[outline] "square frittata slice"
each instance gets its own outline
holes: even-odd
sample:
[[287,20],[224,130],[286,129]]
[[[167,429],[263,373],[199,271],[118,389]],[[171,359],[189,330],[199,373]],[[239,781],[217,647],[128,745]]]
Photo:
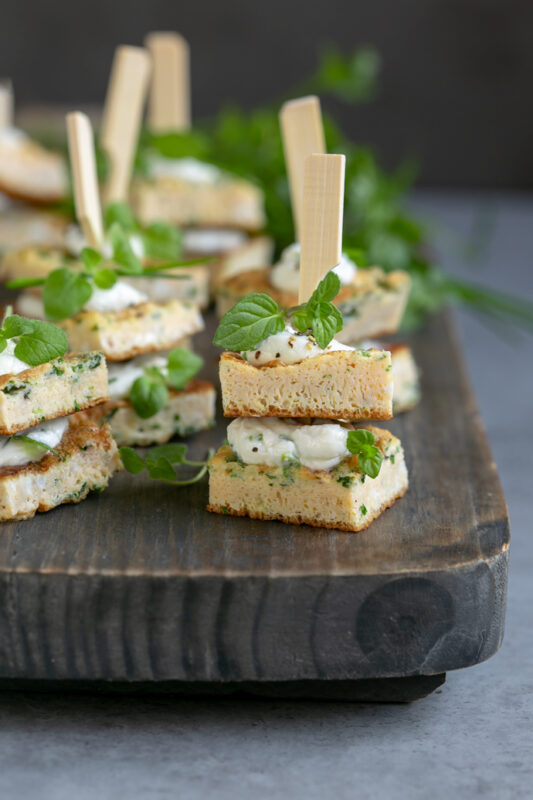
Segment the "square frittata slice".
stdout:
[[330,471],[312,470],[294,463],[278,466],[245,464],[237,459],[229,445],[222,446],[209,463],[209,501],[208,510],[216,513],[270,520],[357,532],[363,530],[385,510],[406,493],[408,486],[408,475],[401,442],[386,430],[373,427],[367,429],[373,433],[376,445],[384,455],[379,477],[372,479],[359,470],[356,455],[346,458]]
[[32,367],[15,374],[0,375],[0,435],[10,435],[29,428],[41,422],[69,415],[74,412],[105,402],[108,398],[108,383],[106,361],[102,352],[94,352],[69,354],[38,366]]

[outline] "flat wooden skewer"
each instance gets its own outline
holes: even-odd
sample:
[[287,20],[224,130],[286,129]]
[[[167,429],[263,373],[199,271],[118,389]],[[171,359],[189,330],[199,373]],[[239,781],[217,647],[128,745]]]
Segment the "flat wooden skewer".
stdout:
[[148,120],[150,128],[153,132],[186,131],[190,129],[191,123],[190,80],[190,54],[188,42],[180,35],[174,32],[152,32],[145,37],[145,45],[152,57],[152,73],[149,100]]
[[13,126],[14,118],[14,100],[12,82],[8,79],[0,79],[0,128],[7,128]]
[[103,227],[94,146],[93,132],[89,118],[84,113],[75,112],[66,115],[69,152],[73,178],[74,196],[77,219],[89,246],[101,252],[103,242]]
[[340,262],[342,251],[342,239],[345,163],[345,155],[322,155],[315,154],[306,158],[304,179],[303,228],[301,242],[299,304],[306,302],[323,276]]
[[303,225],[303,193],[305,164],[307,157],[314,153],[322,154],[326,152],[324,132],[319,98],[315,96],[309,96],[285,102],[281,108],[279,116],[286,165],[288,175],[292,209],[297,242],[301,240]]
[[148,86],[150,71],[150,56],[144,48],[120,46],[115,52],[103,115],[101,133],[101,143],[110,160],[110,173],[105,189],[105,203],[126,200]]

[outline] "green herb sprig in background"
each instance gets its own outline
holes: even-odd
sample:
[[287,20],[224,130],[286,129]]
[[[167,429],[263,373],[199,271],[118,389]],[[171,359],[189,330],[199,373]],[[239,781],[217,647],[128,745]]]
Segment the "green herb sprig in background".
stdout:
[[183,389],[202,367],[204,362],[202,358],[189,350],[182,348],[174,348],[169,354],[166,368],[150,367],[145,368],[143,375],[136,379],[131,388],[129,398],[137,415],[143,419],[150,418],[167,405],[169,398],[169,387],[178,390]]
[[[186,445],[180,444],[167,444],[151,448],[144,457],[131,447],[121,447],[119,451],[125,469],[136,476],[146,470],[151,478],[176,486],[187,486],[196,483],[206,474],[208,467],[207,462],[212,455],[211,450],[205,463],[186,459],[187,449]],[[193,477],[186,479],[178,479],[176,475],[176,468],[182,465],[200,467],[199,471]]]

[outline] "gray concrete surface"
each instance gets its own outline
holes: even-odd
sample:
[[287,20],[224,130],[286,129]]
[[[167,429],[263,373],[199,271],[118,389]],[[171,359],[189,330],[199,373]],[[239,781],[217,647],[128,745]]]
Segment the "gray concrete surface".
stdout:
[[[531,535],[533,424],[532,338],[507,343],[463,313],[460,322],[472,378],[509,503],[512,529],[512,554],[506,637],[501,652],[487,663],[450,675],[442,690],[411,706],[356,706],[348,704],[184,701],[165,698],[104,698],[18,694],[0,694],[0,797],[27,800],[109,798],[248,798],[332,798],[438,800],[482,797],[515,800],[532,796],[533,616],[533,539]],[[433,222],[434,235],[447,266],[461,274],[533,297],[533,196],[477,196],[423,192],[412,201],[418,212]],[[490,218],[493,232],[487,252],[476,264],[462,261],[462,240]]]

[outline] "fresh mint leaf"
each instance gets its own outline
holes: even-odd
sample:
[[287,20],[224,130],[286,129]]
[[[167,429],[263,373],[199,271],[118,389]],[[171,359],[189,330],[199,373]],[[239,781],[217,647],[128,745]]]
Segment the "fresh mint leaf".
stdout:
[[78,273],[73,272],[66,268],[61,268],[51,272],[45,280],[43,290],[43,299],[45,312],[48,319],[55,321],[66,319],[73,316],[79,312],[91,297],[93,290],[93,285],[86,277]]
[[99,252],[89,247],[84,247],[81,252],[81,260],[87,271],[90,273],[100,265],[102,261],[102,257]]
[[66,333],[55,325],[43,321],[33,320],[33,330],[20,336],[14,350],[15,356],[31,366],[36,366],[48,362],[65,354],[69,348]]
[[97,287],[104,290],[112,288],[118,279],[115,271],[109,268],[99,268],[94,270],[93,277],[94,282]]
[[262,293],[254,293],[236,302],[235,306],[224,315],[216,332],[214,340],[215,345],[229,350],[240,351],[254,349],[264,338],[284,330],[285,326],[284,317],[275,301],[267,295]]
[[129,472],[136,475],[141,473],[145,469],[144,461],[138,453],[132,447],[121,447],[119,450],[120,455],[124,468]]
[[184,464],[187,451],[186,445],[182,444],[165,444],[150,449],[146,455],[146,459],[156,462],[160,458],[165,458],[173,465]]
[[6,288],[14,290],[19,290],[32,287],[44,285],[46,278],[18,278],[6,282]]
[[125,230],[115,221],[110,227],[108,233],[111,243],[113,251],[113,260],[120,269],[121,273],[127,275],[137,275],[142,274],[143,270],[141,262],[134,253],[127,234]]
[[375,438],[371,431],[364,429],[356,429],[349,432],[347,438],[347,448],[349,452],[357,456],[359,469],[365,474],[372,478],[376,478],[379,474],[383,460],[383,456],[379,448],[374,445]]
[[130,390],[129,398],[136,413],[140,418],[145,419],[150,418],[163,408],[168,401],[168,390],[159,376],[145,374],[135,380]]
[[330,302],[336,297],[339,292],[341,287],[341,283],[337,274],[330,270],[319,283],[307,303],[307,307],[311,313],[319,303],[326,302]]
[[359,454],[358,457],[358,465],[362,472],[375,479],[379,474],[383,460],[383,456],[381,452],[377,447],[371,446],[365,446]]
[[174,481],[176,477],[174,469],[172,465],[168,459],[164,457],[159,457],[156,461],[152,461],[147,456],[145,464],[151,478],[154,479],[166,481]]
[[172,260],[180,258],[182,250],[182,235],[180,230],[174,226],[163,222],[154,222],[141,233],[146,255],[148,258]]
[[201,357],[189,350],[182,348],[175,348],[169,352],[168,361],[168,381],[171,386],[176,389],[183,389],[186,385],[197,373],[202,367],[204,362]]
[[114,223],[118,223],[123,230],[128,231],[134,231],[138,228],[133,214],[130,208],[126,203],[115,201],[107,206],[104,213],[104,224],[107,231]]
[[[342,328],[342,316],[340,329],[338,326],[339,322],[337,315],[326,310],[321,310],[319,305],[318,312],[313,318],[311,322],[311,328],[315,339],[320,348],[325,349],[332,340],[337,332]],[[332,304],[323,304],[327,306]]]
[[7,341],[4,335],[0,332],[0,353],[4,351],[7,345]]
[[6,317],[3,324],[2,331],[3,334],[7,339],[19,336],[33,331],[35,326],[34,321],[15,314]]
[[294,328],[298,331],[304,333],[311,327],[312,318],[304,308],[295,312],[291,317],[291,321]]
[[348,437],[347,446],[350,451],[355,454],[359,452],[361,447],[365,445],[373,445],[375,441],[375,438],[371,431],[364,429],[357,429],[349,432]]

